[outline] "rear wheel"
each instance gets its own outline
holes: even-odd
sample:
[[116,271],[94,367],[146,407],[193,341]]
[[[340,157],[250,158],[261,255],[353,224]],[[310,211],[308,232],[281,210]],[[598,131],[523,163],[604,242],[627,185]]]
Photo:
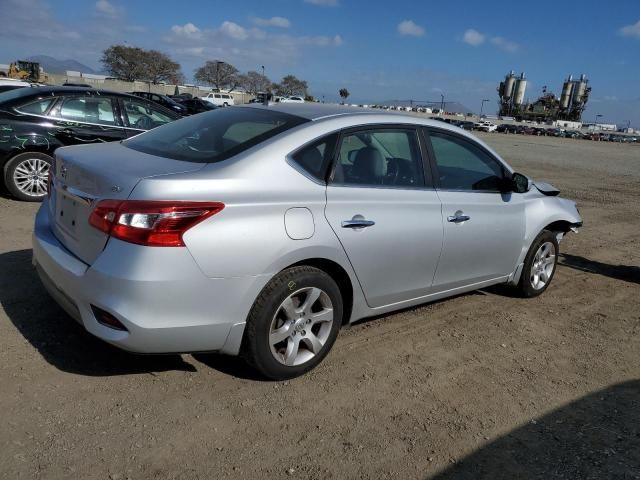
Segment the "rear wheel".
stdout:
[[312,369],[322,361],[333,345],[341,325],[343,308],[342,298],[338,287],[331,277],[323,271],[310,266],[301,266],[288,269],[276,275],[262,291],[253,306],[248,319],[245,341],[243,347],[245,356],[250,364],[266,377],[277,380],[296,377]]
[[4,182],[7,189],[11,195],[20,200],[27,201],[40,201],[46,196],[47,192],[48,173],[53,161],[52,157],[43,153],[33,152],[26,152],[15,156],[6,163],[4,170]]
[[554,275],[556,267],[559,247],[556,234],[545,229],[533,242],[526,256],[520,280],[517,287],[518,293],[522,296],[528,298],[535,297],[542,294],[548,287]]

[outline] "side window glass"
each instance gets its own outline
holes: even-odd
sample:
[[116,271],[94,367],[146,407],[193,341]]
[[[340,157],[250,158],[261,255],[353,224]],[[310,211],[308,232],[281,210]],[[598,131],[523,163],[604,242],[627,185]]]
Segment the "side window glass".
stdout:
[[327,168],[331,160],[338,134],[334,134],[317,141],[292,155],[292,160],[312,176],[320,181],[324,182]]
[[61,106],[56,116],[66,120],[99,124],[110,125],[115,125],[115,121],[111,99],[104,97],[66,97],[63,101]]
[[22,113],[26,113],[35,114],[41,115],[45,113],[54,100],[53,98],[49,98],[45,99],[42,99],[22,105],[16,108],[16,110]]
[[133,128],[144,130],[148,130],[172,121],[173,119],[160,111],[143,102],[141,102],[128,98],[124,98],[123,103],[129,126]]
[[434,153],[438,171],[440,188],[450,190],[493,191],[499,191],[501,182],[505,174],[503,166],[495,159],[469,141],[453,136],[431,131],[429,135]]
[[331,181],[336,184],[374,186],[382,186],[408,188],[415,187],[423,187],[425,183],[419,146],[416,131],[408,129],[383,129],[357,132],[343,136],[338,157]]

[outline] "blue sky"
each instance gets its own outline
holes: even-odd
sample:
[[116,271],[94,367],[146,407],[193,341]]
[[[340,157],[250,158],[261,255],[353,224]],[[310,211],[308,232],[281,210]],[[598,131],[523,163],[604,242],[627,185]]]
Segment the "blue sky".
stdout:
[[3,21],[0,31],[0,63],[35,54],[46,54],[61,59],[72,58],[98,69],[101,50],[117,42],[165,51],[182,65],[183,73],[190,79],[194,69],[208,59],[220,59],[233,64],[241,70],[259,70],[262,64],[273,81],[289,73],[309,81],[311,93],[335,101],[339,87],[347,87],[351,93],[350,102],[372,102],[394,99],[439,100],[442,92],[447,100],[456,100],[477,111],[483,98],[490,98],[489,111],[496,110],[496,85],[509,70],[525,71],[530,82],[526,97],[537,99],[544,84],[559,95],[563,79],[569,74],[586,73],[594,90],[584,120],[602,114],[604,120],[640,125],[640,4],[637,0],[618,0],[612,3],[591,0],[556,2],[541,0],[523,5],[521,12],[515,11],[515,1],[506,9],[504,2],[451,1],[279,0],[264,1],[158,0],[0,0]]

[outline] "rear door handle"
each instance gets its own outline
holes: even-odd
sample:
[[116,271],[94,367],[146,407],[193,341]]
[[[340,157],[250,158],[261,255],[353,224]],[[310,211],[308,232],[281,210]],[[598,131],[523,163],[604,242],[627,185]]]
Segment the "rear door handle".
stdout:
[[362,219],[354,219],[350,220],[342,221],[341,224],[342,228],[349,228],[353,229],[369,227],[375,225],[374,221]]
[[470,216],[466,215],[461,211],[459,210],[460,211],[456,211],[454,215],[446,217],[448,221],[454,223],[461,223],[470,220]]

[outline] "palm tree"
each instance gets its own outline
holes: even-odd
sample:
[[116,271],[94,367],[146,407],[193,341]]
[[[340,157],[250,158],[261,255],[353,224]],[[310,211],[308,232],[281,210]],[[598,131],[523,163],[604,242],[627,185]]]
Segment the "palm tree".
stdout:
[[343,99],[343,104],[351,93],[345,88],[342,88],[339,90],[339,94],[342,99]]

